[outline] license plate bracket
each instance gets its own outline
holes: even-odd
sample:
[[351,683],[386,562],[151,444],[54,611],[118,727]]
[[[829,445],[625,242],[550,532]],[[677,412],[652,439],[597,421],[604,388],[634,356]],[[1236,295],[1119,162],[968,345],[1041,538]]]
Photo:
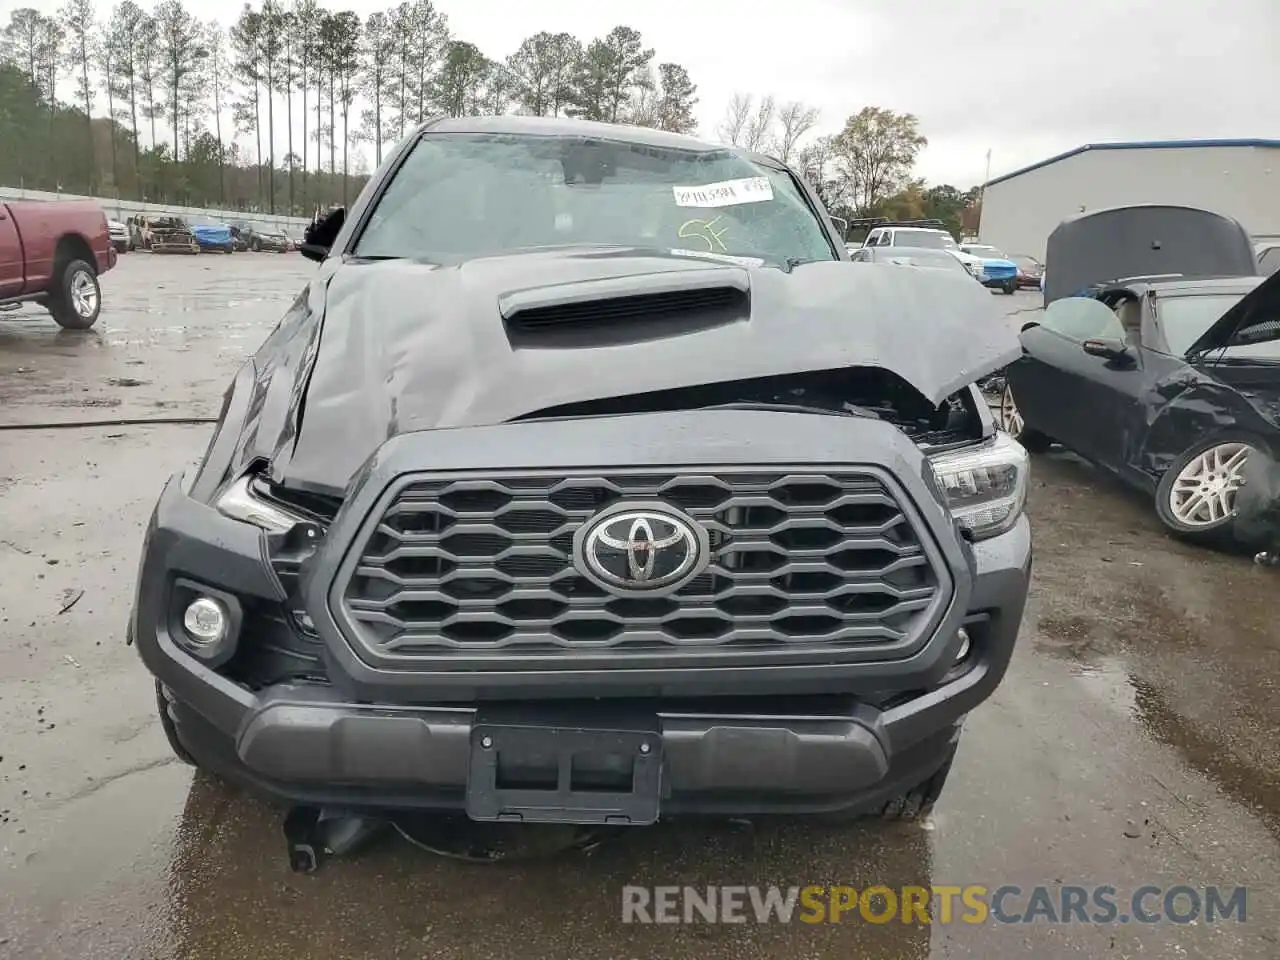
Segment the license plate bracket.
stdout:
[[466,790],[466,813],[472,820],[591,825],[650,825],[658,820],[662,783],[663,752],[661,735],[654,726],[574,726],[535,722],[479,722],[472,727],[469,771]]

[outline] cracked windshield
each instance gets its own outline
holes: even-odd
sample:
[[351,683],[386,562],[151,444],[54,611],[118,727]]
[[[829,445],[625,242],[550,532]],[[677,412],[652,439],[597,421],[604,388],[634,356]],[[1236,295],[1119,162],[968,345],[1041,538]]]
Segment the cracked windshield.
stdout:
[[1280,951],[1280,152],[1280,16],[1273,1],[955,5],[799,0],[787,8],[663,1],[614,9],[572,0],[0,0],[0,960],[594,960],[1278,959]]

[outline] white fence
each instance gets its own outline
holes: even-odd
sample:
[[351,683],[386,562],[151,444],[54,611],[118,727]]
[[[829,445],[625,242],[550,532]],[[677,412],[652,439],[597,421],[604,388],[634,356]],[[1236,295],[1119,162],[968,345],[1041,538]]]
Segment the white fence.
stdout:
[[148,203],[112,198],[93,197],[29,190],[0,186],[0,202],[19,200],[87,200],[99,203],[108,218],[124,222],[128,217],[142,214],[180,217],[190,222],[209,221],[222,224],[246,223],[260,230],[276,230],[291,228],[295,232],[304,228],[310,223],[309,219],[258,213],[254,214],[237,211]]

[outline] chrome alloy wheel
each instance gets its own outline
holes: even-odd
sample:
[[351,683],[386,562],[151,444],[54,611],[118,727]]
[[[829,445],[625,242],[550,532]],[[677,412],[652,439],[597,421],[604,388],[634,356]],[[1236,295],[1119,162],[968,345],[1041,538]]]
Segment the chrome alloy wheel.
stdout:
[[92,317],[97,307],[99,294],[92,277],[84,271],[80,271],[73,278],[70,287],[70,294],[73,308],[80,317],[87,318]]
[[1229,442],[1210,447],[1190,460],[1179,472],[1170,488],[1168,507],[1174,518],[1188,527],[1201,528],[1220,524],[1233,515],[1237,492],[1243,482],[1242,469],[1252,451],[1249,445],[1237,442]]
[[1000,427],[1013,438],[1017,439],[1024,429],[1024,422],[1013,396],[1011,388],[1006,384],[1001,396],[999,411],[999,417]]

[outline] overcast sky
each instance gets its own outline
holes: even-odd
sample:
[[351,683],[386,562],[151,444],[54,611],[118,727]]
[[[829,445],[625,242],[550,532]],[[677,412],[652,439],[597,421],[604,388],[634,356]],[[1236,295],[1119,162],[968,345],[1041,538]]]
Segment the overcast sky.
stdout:
[[[734,91],[805,101],[821,108],[823,133],[838,128],[846,116],[869,104],[915,113],[930,144],[920,158],[919,173],[930,180],[965,187],[982,180],[990,148],[992,177],[1089,141],[1153,139],[1280,137],[1280,0],[736,0],[649,0],[627,5],[577,0],[436,0],[457,38],[472,41],[495,59],[513,52],[523,38],[540,30],[573,32],[585,42],[622,22],[635,27],[656,51],[655,60],[684,63],[698,87],[700,132],[711,137]],[[234,20],[242,4],[233,0],[187,0],[187,7],[205,19]],[[329,9],[350,8],[362,15],[391,6],[393,0],[327,0]],[[51,13],[61,0],[0,0],[2,20],[15,6],[32,5]]]

